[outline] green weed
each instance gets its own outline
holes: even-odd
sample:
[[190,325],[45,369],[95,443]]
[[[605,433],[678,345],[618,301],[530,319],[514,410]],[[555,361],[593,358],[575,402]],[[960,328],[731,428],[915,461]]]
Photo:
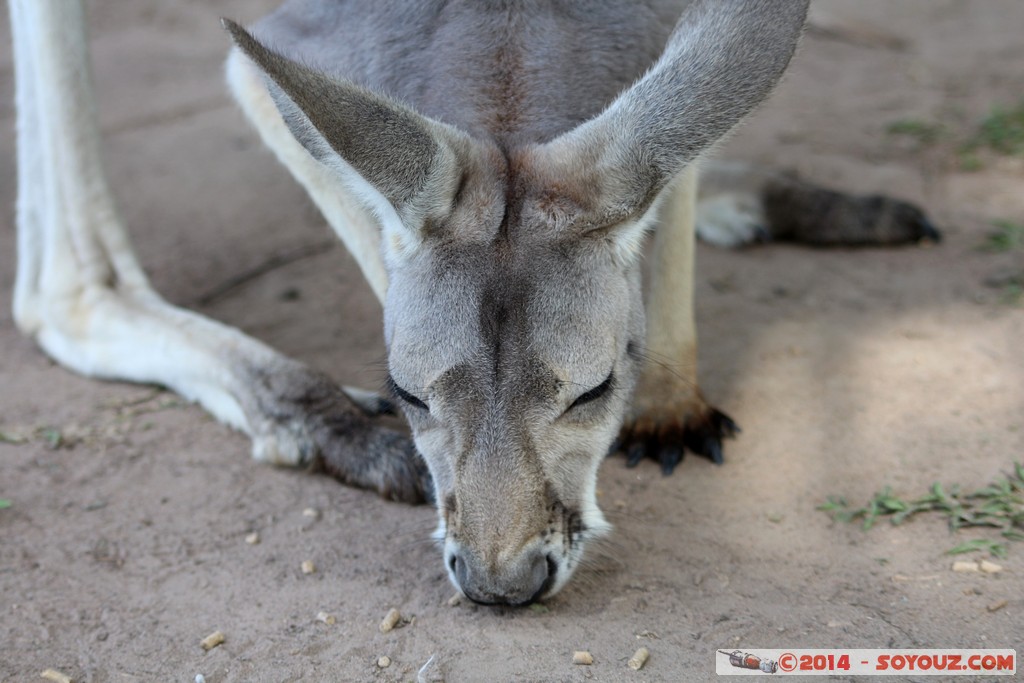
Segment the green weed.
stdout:
[[969,143],[975,148],[985,146],[1003,155],[1017,155],[1024,154],[1024,100],[1015,106],[1007,108],[995,106],[990,113],[980,124],[977,132]]
[[1015,463],[1013,474],[976,491],[963,493],[957,485],[947,490],[939,483],[934,483],[927,494],[915,499],[907,500],[894,494],[889,486],[876,494],[866,505],[852,509],[844,498],[831,497],[817,509],[830,513],[833,519],[840,522],[860,521],[862,529],[869,530],[882,518],[888,518],[893,525],[899,525],[919,514],[934,513],[946,518],[951,531],[974,527],[987,527],[999,530],[1003,541],[976,539],[958,545],[950,550],[948,554],[957,554],[987,549],[993,556],[1002,557],[1007,553],[1006,541],[1024,541],[1024,464]]
[[914,139],[921,147],[937,143],[947,135],[946,128],[941,124],[915,119],[901,119],[890,123],[886,128],[886,132],[891,135],[903,136]]
[[996,229],[988,235],[985,242],[978,246],[981,250],[992,252],[1005,252],[1024,247],[1024,225],[1007,220],[996,220],[991,223]]

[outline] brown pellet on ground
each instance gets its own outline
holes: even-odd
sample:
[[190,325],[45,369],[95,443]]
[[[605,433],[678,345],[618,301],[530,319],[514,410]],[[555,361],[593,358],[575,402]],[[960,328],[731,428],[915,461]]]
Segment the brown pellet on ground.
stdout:
[[216,647],[225,642],[225,635],[219,631],[215,631],[201,640],[200,645],[204,650],[208,651]]
[[593,656],[587,651],[574,651],[572,659],[573,664],[580,665],[593,665]]
[[649,650],[645,647],[640,647],[628,661],[628,667],[638,672],[645,665],[650,655]]
[[73,679],[68,675],[53,669],[47,669],[41,672],[40,676],[56,683],[73,683]]
[[381,633],[387,633],[394,629],[401,619],[401,614],[397,609],[391,608],[386,615],[380,624],[379,629]]
[[984,573],[998,573],[1003,571],[1003,567],[998,564],[982,558],[978,563],[979,570]]

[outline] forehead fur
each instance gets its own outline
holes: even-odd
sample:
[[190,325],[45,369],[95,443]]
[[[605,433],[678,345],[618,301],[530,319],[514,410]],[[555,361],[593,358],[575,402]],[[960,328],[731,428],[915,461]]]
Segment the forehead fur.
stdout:
[[[522,362],[528,354],[562,374],[571,373],[579,366],[598,363],[606,374],[614,358],[614,348],[630,322],[632,302],[629,270],[618,263],[611,252],[593,239],[573,238],[545,242],[527,238],[513,240],[511,231],[488,244],[467,244],[452,240],[430,243],[393,274],[386,309],[386,338],[392,358],[403,366],[395,370],[416,373],[438,372],[473,359],[486,359],[494,365]],[[427,384],[435,377],[421,376],[407,379]]]

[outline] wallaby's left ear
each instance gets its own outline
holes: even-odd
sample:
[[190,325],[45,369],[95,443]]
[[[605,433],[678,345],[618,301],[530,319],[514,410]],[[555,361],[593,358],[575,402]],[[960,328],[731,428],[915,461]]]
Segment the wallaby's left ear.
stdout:
[[672,34],[661,58],[642,79],[625,91],[600,115],[534,150],[534,158],[555,177],[563,178],[590,193],[590,223],[609,225],[641,216],[670,182],[689,164],[733,127],[770,93],[791,59],[806,17],[809,0],[695,0],[684,12]]
[[442,219],[450,209],[464,164],[473,150],[473,140],[455,128],[430,119],[399,103],[349,82],[333,78],[290,60],[265,47],[236,23],[223,19],[222,23],[238,46],[266,75],[268,89],[284,120],[295,137],[313,157],[333,171],[378,214],[387,229],[391,218],[397,218],[406,229],[418,237],[429,218]]

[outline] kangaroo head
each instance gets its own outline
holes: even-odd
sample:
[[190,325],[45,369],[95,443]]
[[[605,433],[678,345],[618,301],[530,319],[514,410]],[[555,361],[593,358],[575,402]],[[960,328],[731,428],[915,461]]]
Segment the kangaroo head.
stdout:
[[675,176],[766,96],[790,59],[806,12],[806,2],[790,0],[700,0],[682,16],[661,59],[597,117],[551,140],[506,144],[476,138],[357,85],[328,77],[268,50],[237,26],[227,24],[237,44],[267,75],[267,85],[286,123],[306,149],[376,213],[382,226],[382,250],[389,278],[384,314],[391,388],[401,401],[417,446],[433,476],[446,564],[452,581],[470,598],[483,603],[525,604],[560,590],[578,566],[586,541],[608,529],[595,500],[596,473],[621,423],[641,365],[644,324],[638,258],[643,235],[655,219],[660,198]]

